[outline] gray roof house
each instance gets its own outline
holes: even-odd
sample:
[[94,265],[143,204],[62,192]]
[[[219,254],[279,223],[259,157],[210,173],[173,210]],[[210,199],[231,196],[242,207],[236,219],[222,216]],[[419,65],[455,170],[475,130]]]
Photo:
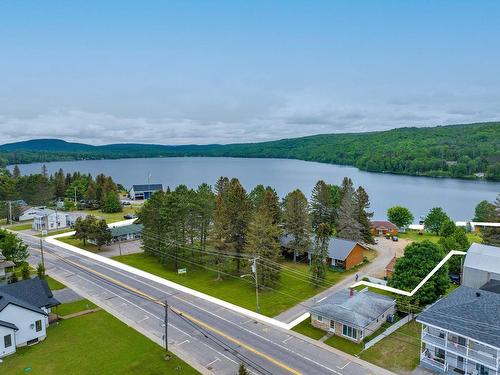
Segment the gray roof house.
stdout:
[[49,315],[51,308],[60,304],[53,296],[47,282],[38,278],[34,278],[7,285],[0,286],[0,338],[0,358],[11,354],[15,352],[17,347],[33,344],[45,339],[47,334],[46,329],[49,323]]
[[358,292],[351,290],[343,290],[329,296],[314,305],[310,308],[311,318],[311,324],[316,327],[357,342],[361,342],[366,337],[374,333],[387,319],[387,317],[395,314],[395,300],[390,297],[376,293],[370,292],[367,288]]
[[478,289],[491,280],[500,280],[500,247],[486,245],[475,243],[473,243],[468,250],[465,259],[463,269],[463,285]]
[[420,356],[421,365],[443,373],[480,374],[498,374],[500,359],[500,293],[468,287],[462,285],[450,294],[435,303],[422,312],[417,318],[418,322],[422,323],[422,348]]
[[129,190],[129,195],[132,200],[144,200],[149,199],[154,192],[160,191],[164,190],[162,184],[136,184],[138,185],[133,185],[130,191]]
[[[347,240],[335,237],[331,237],[328,244],[328,264],[334,267],[349,269],[358,264],[362,263],[363,259],[363,249],[367,249],[366,246],[355,241]],[[285,248],[290,248],[293,236],[288,234],[280,237],[280,245]],[[314,239],[311,239],[311,243],[313,243]],[[308,258],[310,258],[310,254],[308,254]]]

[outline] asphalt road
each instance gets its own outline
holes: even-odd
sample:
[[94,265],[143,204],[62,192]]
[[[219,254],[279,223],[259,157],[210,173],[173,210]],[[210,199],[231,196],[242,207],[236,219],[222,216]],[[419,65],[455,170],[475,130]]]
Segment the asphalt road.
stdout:
[[[60,247],[44,242],[45,263],[48,274],[93,302],[159,344],[163,344],[165,308],[161,302],[166,300],[171,308],[168,315],[168,338],[169,350],[203,373],[236,374],[240,363],[244,361],[248,369],[257,374],[351,374],[355,375],[374,374],[390,374],[387,371],[298,334],[257,321],[212,303],[93,260]],[[40,239],[29,235],[18,234],[30,247],[30,263],[37,264],[40,260]]]

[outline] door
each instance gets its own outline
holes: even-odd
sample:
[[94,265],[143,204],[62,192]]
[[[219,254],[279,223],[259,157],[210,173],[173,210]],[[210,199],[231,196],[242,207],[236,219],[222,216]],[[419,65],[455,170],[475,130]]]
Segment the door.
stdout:
[[329,331],[331,332],[335,332],[335,322],[334,320],[330,320]]
[[477,370],[479,375],[489,375],[489,368],[486,367],[482,365],[478,364],[476,364],[476,370]]

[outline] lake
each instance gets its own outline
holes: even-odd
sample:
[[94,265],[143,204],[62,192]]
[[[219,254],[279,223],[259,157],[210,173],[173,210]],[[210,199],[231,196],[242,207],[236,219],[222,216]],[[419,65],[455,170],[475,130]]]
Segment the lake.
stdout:
[[[256,184],[271,185],[281,197],[295,189],[300,189],[309,197],[316,182],[320,179],[332,184],[340,184],[344,176],[350,177],[356,186],[361,185],[367,190],[371,201],[371,209],[375,212],[374,219],[385,219],[387,208],[396,205],[403,205],[411,210],[417,221],[420,216],[425,216],[431,207],[441,206],[454,220],[469,220],[473,217],[476,204],[485,199],[493,202],[500,189],[500,183],[493,182],[406,176],[365,172],[352,167],[285,159],[185,157],[174,157],[170,158],[143,158],[108,160],[95,160],[56,162],[45,163],[50,174],[61,168],[66,172],[75,172],[90,173],[94,176],[100,173],[112,176],[115,181],[129,188],[134,184],[145,184],[148,180],[148,174],[151,173],[151,183],[162,183],[166,186],[174,187],[180,184],[185,184],[190,187],[195,187],[204,182],[213,185],[220,176],[237,177],[249,192]],[[39,173],[43,163],[19,165],[22,174]]]

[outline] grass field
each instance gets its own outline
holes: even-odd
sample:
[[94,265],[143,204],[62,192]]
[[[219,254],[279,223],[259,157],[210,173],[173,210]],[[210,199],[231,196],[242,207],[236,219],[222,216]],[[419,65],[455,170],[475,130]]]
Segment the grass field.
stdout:
[[64,289],[66,286],[63,284],[54,279],[53,279],[49,276],[45,276],[45,280],[47,281],[48,285],[51,290],[57,290]]
[[164,360],[165,351],[159,346],[104,311],[94,313],[63,321],[48,328],[46,340],[36,345],[17,349],[17,353],[4,358],[4,362],[0,364],[0,374],[22,374],[26,368],[31,368],[30,374],[38,375],[80,374],[95,375],[107,375],[122,374],[126,375],[141,374],[149,375],[164,374],[197,374],[197,371],[173,355],[169,361]]
[[360,354],[360,358],[392,371],[399,374],[408,374],[419,364],[420,336],[421,325],[413,320],[399,329],[370,348]]
[[[154,257],[141,253],[114,257],[113,259],[143,270],[215,297],[251,310],[256,310],[255,288],[253,281],[248,278],[243,279],[238,276],[223,276],[223,281],[216,281],[216,273],[202,268],[194,269],[187,265],[187,274],[179,275],[171,266],[165,267]],[[274,290],[260,290],[259,295],[261,313],[268,316],[275,316],[302,301],[319,293],[322,289],[313,288],[309,282],[308,265],[301,263],[283,262],[285,266],[294,272],[283,269],[279,283]],[[332,284],[357,271],[353,269],[346,272],[329,270],[327,274],[327,281]]]
[[329,345],[344,352],[352,355],[356,355],[360,353],[361,352],[363,348],[363,344],[358,344],[349,340],[343,338],[338,336],[332,336],[325,341],[325,344]]
[[85,299],[77,301],[63,304],[57,306],[57,314],[61,316],[64,316],[72,314],[77,312],[96,308],[97,306],[91,302]]
[[78,239],[73,236],[69,236],[67,237],[61,237],[56,239],[60,241],[83,249],[92,252],[98,252],[98,247],[95,245],[87,242],[84,246],[83,242],[79,239]]
[[133,205],[129,205],[131,206],[123,206],[123,208],[122,212],[112,213],[107,213],[97,210],[86,210],[80,211],[97,217],[99,217],[105,219],[108,224],[111,223],[125,220],[123,215],[131,214],[135,214],[137,209],[141,206]]
[[[424,240],[428,240],[435,243],[439,242],[440,236],[435,235],[424,231],[421,235],[418,231],[409,230],[404,233],[398,233],[398,237],[402,239],[408,239],[417,242],[419,242]],[[466,234],[469,242],[473,242],[482,243],[482,239],[480,234],[474,232],[470,232]]]
[[9,229],[15,231],[19,231],[32,229],[32,223],[30,222],[31,223],[27,223],[16,225],[11,226],[7,227]]
[[293,331],[297,332],[313,339],[319,340],[321,338],[327,334],[326,332],[322,330],[312,326],[310,322],[310,318],[308,318],[301,323],[292,328]]

